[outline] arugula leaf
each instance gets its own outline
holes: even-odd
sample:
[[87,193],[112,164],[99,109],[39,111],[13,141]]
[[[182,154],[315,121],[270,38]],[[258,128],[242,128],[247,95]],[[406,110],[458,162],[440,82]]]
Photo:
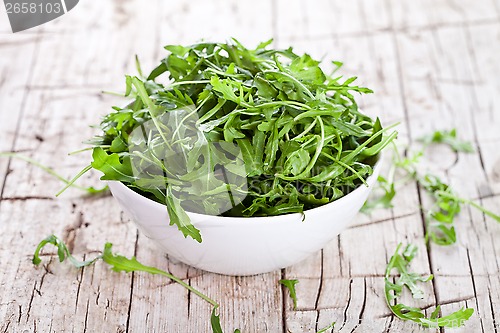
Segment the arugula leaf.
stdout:
[[423,177],[417,177],[417,181],[435,201],[434,206],[426,212],[426,217],[428,228],[426,238],[430,238],[433,242],[439,245],[453,245],[456,241],[456,234],[454,226],[454,219],[460,212],[463,204],[467,204],[477,209],[500,223],[500,216],[490,211],[478,204],[470,200],[458,196],[450,187],[450,186],[435,176],[427,174]]
[[[418,182],[435,200],[434,206],[426,212],[426,217],[428,229],[426,236],[430,238],[433,242],[439,245],[450,245],[456,243],[456,234],[454,226],[453,227],[455,217],[460,213],[461,207],[461,203],[448,185],[442,182],[438,177],[428,174],[421,178],[420,178]],[[444,193],[448,193],[453,197],[448,197],[441,195]]]
[[362,206],[361,212],[368,214],[376,208],[392,208],[393,206],[392,201],[396,195],[395,184],[394,182],[390,182],[382,176],[378,176],[377,180],[379,187],[383,192],[383,195],[376,197],[375,199],[369,200]]
[[496,221],[500,223],[500,215],[498,215],[490,211],[489,210],[473,201],[464,198],[458,197],[455,195],[451,193],[444,191],[439,191],[435,194],[445,199],[455,200],[460,202],[466,204],[470,205],[479,210],[486,215],[492,218]]
[[436,131],[430,134],[424,136],[418,139],[420,141],[427,145],[435,143],[439,143],[448,145],[453,151],[458,152],[472,153],[476,151],[473,146],[470,142],[459,140],[461,139],[457,138],[456,129],[452,129],[450,130]]
[[337,322],[332,322],[331,324],[323,328],[316,332],[317,333],[323,333],[330,329],[333,329],[336,323]]
[[212,309],[211,320],[211,325],[213,332],[214,333],[223,333],[222,327],[221,326],[220,319],[219,315],[216,314],[216,308],[214,307],[213,311]]
[[171,186],[167,186],[165,199],[168,213],[170,220],[170,225],[176,225],[181,232],[183,233],[184,237],[191,237],[200,243],[202,242],[202,238],[199,230],[191,224],[190,219],[180,204],[180,200],[173,195],[171,188]]
[[[438,317],[439,309],[439,305],[429,318],[426,318],[423,310],[400,303],[393,304],[396,299],[401,295],[405,287],[411,291],[413,298],[423,298],[423,291],[418,287],[417,283],[430,281],[434,277],[430,275],[426,277],[408,271],[408,266],[415,256],[418,248],[413,244],[408,244],[403,251],[400,251],[402,244],[399,244],[396,249],[387,266],[385,274],[385,296],[387,304],[393,313],[400,319],[413,321],[425,327],[453,327],[460,326],[473,315],[475,309],[469,308],[463,308],[455,312],[443,317]],[[395,278],[395,282],[392,282],[391,272],[395,269],[401,275]]]
[[91,260],[83,261],[79,261],[72,256],[64,242],[62,242],[59,238],[54,235],[51,235],[46,238],[40,242],[35,250],[32,261],[34,265],[38,265],[41,263],[40,254],[42,248],[49,244],[56,246],[58,255],[59,261],[62,262],[67,259],[76,267],[79,268],[91,265],[97,260],[101,259],[101,255]]
[[295,310],[297,307],[297,298],[295,286],[295,285],[300,282],[296,279],[288,280],[290,279],[283,279],[279,280],[279,283],[284,286],[289,290],[290,297],[292,298],[293,302],[293,309]]
[[[216,302],[185,282],[181,279],[167,272],[154,267],[144,265],[138,261],[134,256],[130,259],[118,254],[112,253],[112,243],[106,243],[102,254],[91,260],[83,261],[79,261],[72,256],[64,242],[55,235],[50,235],[39,243],[34,253],[32,262],[35,266],[41,264],[40,254],[41,250],[48,244],[56,246],[58,254],[59,261],[62,262],[68,259],[76,268],[80,268],[94,264],[97,260],[101,260],[110,266],[113,271],[129,273],[132,272],[143,272],[155,275],[161,275],[169,278],[206,301],[214,307],[211,317],[211,325],[214,333],[222,333],[219,316],[216,314],[216,310],[220,305]],[[236,333],[240,330],[235,330]]]
[[[221,326],[219,314],[218,316],[216,312],[217,308],[218,307],[214,307],[213,311],[212,309],[211,320],[211,326],[213,333],[223,333],[222,327]],[[242,332],[238,329],[237,329],[233,332],[236,333],[240,333]]]
[[92,156],[94,161],[91,163],[91,167],[104,173],[100,180],[114,180],[132,183],[135,181],[129,159],[120,162],[120,156],[116,153],[109,154],[100,147],[95,147]]

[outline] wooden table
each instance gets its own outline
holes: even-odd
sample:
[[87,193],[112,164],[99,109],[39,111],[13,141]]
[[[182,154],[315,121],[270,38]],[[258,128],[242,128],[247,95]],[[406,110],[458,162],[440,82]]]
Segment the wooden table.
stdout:
[[[81,142],[97,132],[87,125],[99,123],[99,117],[124,101],[100,91],[123,91],[125,73],[134,73],[134,53],[139,55],[144,69],[151,69],[165,54],[163,44],[191,43],[203,37],[222,40],[234,35],[249,46],[273,36],[278,47],[292,45],[315,56],[345,61],[344,74],[360,76],[360,83],[373,88],[377,94],[359,99],[366,112],[383,117],[386,124],[399,121],[400,141],[406,144],[433,130],[457,128],[459,136],[474,143],[476,154],[456,154],[441,146],[426,150],[425,166],[452,183],[456,191],[499,213],[500,207],[500,0],[398,1],[394,0],[318,1],[279,0],[227,1],[82,1],[74,10],[53,22],[22,33],[11,34],[5,11],[0,8],[0,151],[18,151],[71,177],[90,161],[88,154],[70,156],[66,153],[82,148]],[[210,306],[168,279],[144,274],[117,274],[101,263],[80,271],[58,262],[52,249],[45,252],[43,267],[34,268],[30,259],[37,243],[52,232],[63,238],[77,257],[91,257],[101,250],[106,241],[112,242],[116,250],[127,256],[136,255],[141,262],[166,269],[220,302],[222,323],[227,333],[239,328],[244,332],[314,332],[335,320],[335,332],[412,332],[420,329],[393,317],[384,303],[383,276],[387,262],[399,242],[415,242],[421,250],[412,267],[417,273],[434,273],[434,282],[427,284],[425,299],[411,303],[431,310],[440,303],[444,314],[465,306],[477,310],[465,327],[452,332],[497,332],[500,327],[500,225],[476,210],[465,208],[457,221],[458,244],[450,247],[426,246],[423,239],[424,225],[419,207],[428,205],[426,198],[413,182],[400,189],[393,209],[378,210],[370,216],[359,215],[352,226],[322,250],[301,263],[281,271],[250,277],[229,277],[203,272],[168,259],[142,235],[110,196],[86,197],[73,188],[57,199],[53,197],[62,184],[38,168],[16,159],[0,158],[0,332],[209,332]],[[294,312],[287,291],[277,285],[280,278],[297,278],[298,308]],[[81,183],[89,185],[99,183],[97,173],[85,176]]]

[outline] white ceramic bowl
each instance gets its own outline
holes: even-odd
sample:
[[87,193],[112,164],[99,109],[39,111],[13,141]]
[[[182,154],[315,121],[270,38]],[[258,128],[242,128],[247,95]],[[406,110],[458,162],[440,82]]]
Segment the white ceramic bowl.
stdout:
[[381,163],[377,163],[371,176],[367,180],[369,187],[362,185],[349,194],[331,203],[305,211],[305,221],[299,213],[269,217],[225,217],[188,213],[193,224],[200,230],[203,240],[201,244],[190,238],[185,238],[176,226],[170,226],[166,207],[135,192],[120,182],[108,182],[113,196],[117,199],[123,210],[132,216],[138,227],[145,236],[155,241],[168,255],[197,268],[212,272],[229,275],[253,275],[277,270],[299,262],[322,248],[349,225],[364,203],[373,187],[379,172]]

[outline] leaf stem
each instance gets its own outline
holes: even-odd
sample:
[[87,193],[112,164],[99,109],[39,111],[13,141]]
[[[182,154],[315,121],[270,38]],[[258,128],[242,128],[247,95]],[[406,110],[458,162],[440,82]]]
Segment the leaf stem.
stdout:
[[291,75],[282,71],[267,70],[263,72],[264,74],[268,73],[275,74],[287,77],[288,78],[293,81],[301,88],[306,92],[311,99],[314,99],[315,97],[309,89],[301,82]]
[[57,197],[70,187],[73,186],[77,186],[73,183],[77,180],[84,174],[90,170],[92,169],[92,165],[88,165],[82,169],[74,178],[69,181],[65,180],[66,184],[66,186],[56,193],[56,197]]
[[53,169],[38,162],[31,158],[21,154],[14,152],[0,152],[0,157],[9,157],[19,159],[27,162],[37,167],[61,181],[67,185],[55,195],[57,196],[64,192],[68,187],[73,187],[83,191],[90,192],[99,192],[104,190],[105,188],[98,190],[88,187],[84,187],[73,183],[83,174],[91,169],[90,165],[84,168],[77,176],[70,180],[67,179],[53,170]]
[[216,308],[218,308],[219,304],[214,300],[210,298],[204,294],[188,284],[179,278],[171,274],[164,271],[162,271],[161,275],[163,275],[178,283],[185,288],[189,290],[204,300],[212,305]]

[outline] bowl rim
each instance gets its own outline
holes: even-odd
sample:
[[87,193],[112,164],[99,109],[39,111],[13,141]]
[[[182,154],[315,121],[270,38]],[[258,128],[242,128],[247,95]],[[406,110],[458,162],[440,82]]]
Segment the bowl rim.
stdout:
[[[264,221],[268,222],[271,219],[275,220],[301,217],[308,212],[313,212],[317,213],[323,210],[331,209],[332,207],[341,205],[346,201],[353,197],[357,193],[367,190],[370,186],[374,186],[376,181],[375,177],[377,177],[380,171],[382,163],[382,156],[379,154],[377,162],[374,164],[372,173],[366,180],[367,185],[361,183],[358,187],[348,194],[329,203],[313,208],[305,210],[303,213],[292,213],[279,215],[267,216],[243,217],[245,216],[232,217],[215,215],[201,214],[187,211],[188,216],[195,218],[202,219],[204,220],[196,221],[196,225],[206,221],[214,222],[215,221],[221,222],[230,221],[241,223],[245,221],[254,223],[258,221]],[[165,205],[144,196],[134,191],[120,181],[108,181],[108,184],[111,183],[115,184],[131,194],[139,200],[147,203],[147,204],[155,206],[166,210]]]

